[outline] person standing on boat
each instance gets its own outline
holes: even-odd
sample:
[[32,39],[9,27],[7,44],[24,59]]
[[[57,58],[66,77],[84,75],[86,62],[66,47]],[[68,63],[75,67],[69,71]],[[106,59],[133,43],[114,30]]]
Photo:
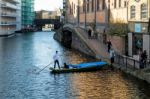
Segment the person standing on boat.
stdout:
[[57,50],[54,56],[53,55],[54,63],[54,70],[56,66],[57,63],[59,69],[60,69],[59,60],[59,55]]

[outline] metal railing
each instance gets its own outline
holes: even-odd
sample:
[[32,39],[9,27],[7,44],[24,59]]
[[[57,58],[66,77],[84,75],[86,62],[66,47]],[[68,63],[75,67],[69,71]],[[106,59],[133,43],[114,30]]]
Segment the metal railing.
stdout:
[[17,25],[17,22],[3,22],[3,20],[0,24],[1,25]]
[[16,16],[17,13],[11,13],[1,12],[1,16],[8,17],[6,16],[11,17],[17,17],[17,14]]
[[[140,61],[135,59],[134,58],[122,55],[116,54],[115,57],[115,63],[119,65],[121,67],[123,67],[127,69],[127,68],[136,69],[140,69]],[[150,66],[150,64],[148,60],[147,61],[144,67],[144,68]]]

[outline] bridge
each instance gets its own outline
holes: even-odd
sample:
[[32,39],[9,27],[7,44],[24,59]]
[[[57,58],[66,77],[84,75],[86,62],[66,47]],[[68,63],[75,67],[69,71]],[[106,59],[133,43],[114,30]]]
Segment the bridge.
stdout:
[[54,25],[54,29],[58,29],[61,25],[60,20],[58,19],[36,19],[35,18],[34,23],[39,30],[42,30],[42,27],[46,25],[47,24],[53,24]]

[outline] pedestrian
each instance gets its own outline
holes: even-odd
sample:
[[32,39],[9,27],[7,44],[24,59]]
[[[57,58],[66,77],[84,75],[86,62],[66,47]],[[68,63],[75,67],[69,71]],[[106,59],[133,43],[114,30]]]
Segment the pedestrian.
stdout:
[[92,32],[90,28],[88,31],[88,38],[91,38],[91,32]]
[[59,61],[59,57],[58,52],[57,50],[54,56],[53,55],[54,63],[54,70],[56,66],[57,63],[59,70],[60,68]]
[[103,43],[106,44],[107,44],[106,39],[107,39],[106,30],[104,28],[103,32],[103,36],[102,34],[103,38]]
[[108,54],[109,53],[112,46],[110,39],[107,43],[108,50]]
[[109,55],[110,53],[110,60],[111,64],[110,65],[112,70],[113,70],[113,66],[115,55],[115,53],[113,49],[111,47],[110,51]]
[[147,53],[145,49],[143,52],[142,58],[143,56],[143,63],[145,69],[146,67],[147,57]]
[[139,59],[140,69],[143,69],[144,67],[144,52],[142,51],[140,51],[140,58]]
[[106,33],[104,31],[103,36],[103,43],[106,44]]

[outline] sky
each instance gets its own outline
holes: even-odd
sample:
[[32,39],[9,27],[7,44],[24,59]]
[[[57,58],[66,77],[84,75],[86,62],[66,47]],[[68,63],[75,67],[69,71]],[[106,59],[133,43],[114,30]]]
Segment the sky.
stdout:
[[35,0],[35,6],[34,4],[35,11],[44,10],[52,11],[56,9],[57,8],[62,8],[63,4],[63,0]]

